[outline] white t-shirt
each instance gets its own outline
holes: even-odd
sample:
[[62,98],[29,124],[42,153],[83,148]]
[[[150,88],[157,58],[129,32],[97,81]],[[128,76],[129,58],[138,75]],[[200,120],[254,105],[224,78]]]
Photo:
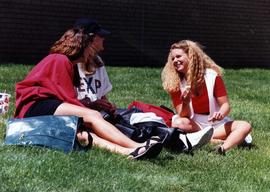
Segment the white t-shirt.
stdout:
[[85,75],[85,74],[82,69],[82,65],[83,64],[79,63],[77,64],[80,77],[80,86],[76,87],[77,97],[80,100],[86,97],[88,97],[93,101],[98,100],[96,99],[101,99],[101,97],[105,95],[112,90],[112,85],[109,79],[108,75],[104,66],[97,68],[95,73],[91,75]]

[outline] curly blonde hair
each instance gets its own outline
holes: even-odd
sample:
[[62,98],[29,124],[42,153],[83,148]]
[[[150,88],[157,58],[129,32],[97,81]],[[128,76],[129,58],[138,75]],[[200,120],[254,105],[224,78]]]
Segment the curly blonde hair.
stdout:
[[187,54],[189,61],[187,69],[187,74],[185,74],[187,82],[187,84],[191,86],[191,91],[196,94],[198,93],[198,90],[204,82],[204,75],[206,68],[210,68],[216,71],[219,75],[223,75],[223,69],[219,66],[202,50],[202,46],[199,43],[188,40],[183,40],[176,43],[172,44],[168,56],[167,62],[164,67],[161,74],[162,82],[163,87],[166,92],[171,93],[179,91],[181,86],[181,79],[183,74],[178,73],[175,69],[172,59],[172,55],[171,53],[173,49],[181,49]]
[[90,53],[86,53],[84,50],[89,46],[91,42],[91,38],[87,32],[83,29],[75,28],[73,28],[66,31],[59,40],[54,43],[50,50],[50,53],[57,53],[66,55],[71,61],[73,61],[81,57],[83,58],[83,63],[90,63],[91,61],[94,57],[95,53],[94,51],[90,51]]

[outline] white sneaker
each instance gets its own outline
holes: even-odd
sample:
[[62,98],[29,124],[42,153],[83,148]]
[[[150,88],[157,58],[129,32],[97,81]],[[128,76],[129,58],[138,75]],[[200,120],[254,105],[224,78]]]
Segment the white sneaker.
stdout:
[[249,145],[250,144],[252,143],[252,138],[251,134],[249,134],[245,137],[244,142]]
[[212,126],[210,126],[194,133],[190,133],[186,134],[186,138],[188,141],[184,142],[183,139],[179,138],[187,145],[185,146],[188,146],[187,143],[188,142],[191,144],[192,150],[196,149],[206,144],[211,140],[214,130]]

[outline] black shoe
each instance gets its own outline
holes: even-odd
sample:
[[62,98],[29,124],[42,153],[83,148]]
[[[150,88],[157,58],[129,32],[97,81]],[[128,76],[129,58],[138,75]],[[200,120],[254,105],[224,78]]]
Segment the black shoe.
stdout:
[[226,154],[226,153],[223,147],[221,145],[217,147],[216,147],[214,151],[214,153],[225,156]]
[[[163,144],[160,142],[150,143],[150,140],[154,140],[153,139],[149,139],[148,141],[147,139],[146,145],[141,147],[136,148],[132,153],[130,153],[128,158],[130,159],[137,160],[153,158],[157,156],[158,156],[161,151],[163,147]],[[145,148],[145,151],[141,153],[139,153],[139,150],[143,148]]]

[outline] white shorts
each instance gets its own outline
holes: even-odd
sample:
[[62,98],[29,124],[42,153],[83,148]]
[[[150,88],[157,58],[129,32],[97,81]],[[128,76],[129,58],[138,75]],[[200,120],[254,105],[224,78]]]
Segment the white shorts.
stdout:
[[[194,114],[193,118],[191,119],[202,129],[203,129],[207,127],[212,126],[214,129],[219,127],[223,125],[228,122],[233,121],[232,119],[226,116],[225,118],[220,121],[210,122],[208,120],[209,115],[208,117],[208,115]],[[179,117],[178,115],[174,115],[172,118],[172,122],[174,122],[174,120],[178,117]]]

